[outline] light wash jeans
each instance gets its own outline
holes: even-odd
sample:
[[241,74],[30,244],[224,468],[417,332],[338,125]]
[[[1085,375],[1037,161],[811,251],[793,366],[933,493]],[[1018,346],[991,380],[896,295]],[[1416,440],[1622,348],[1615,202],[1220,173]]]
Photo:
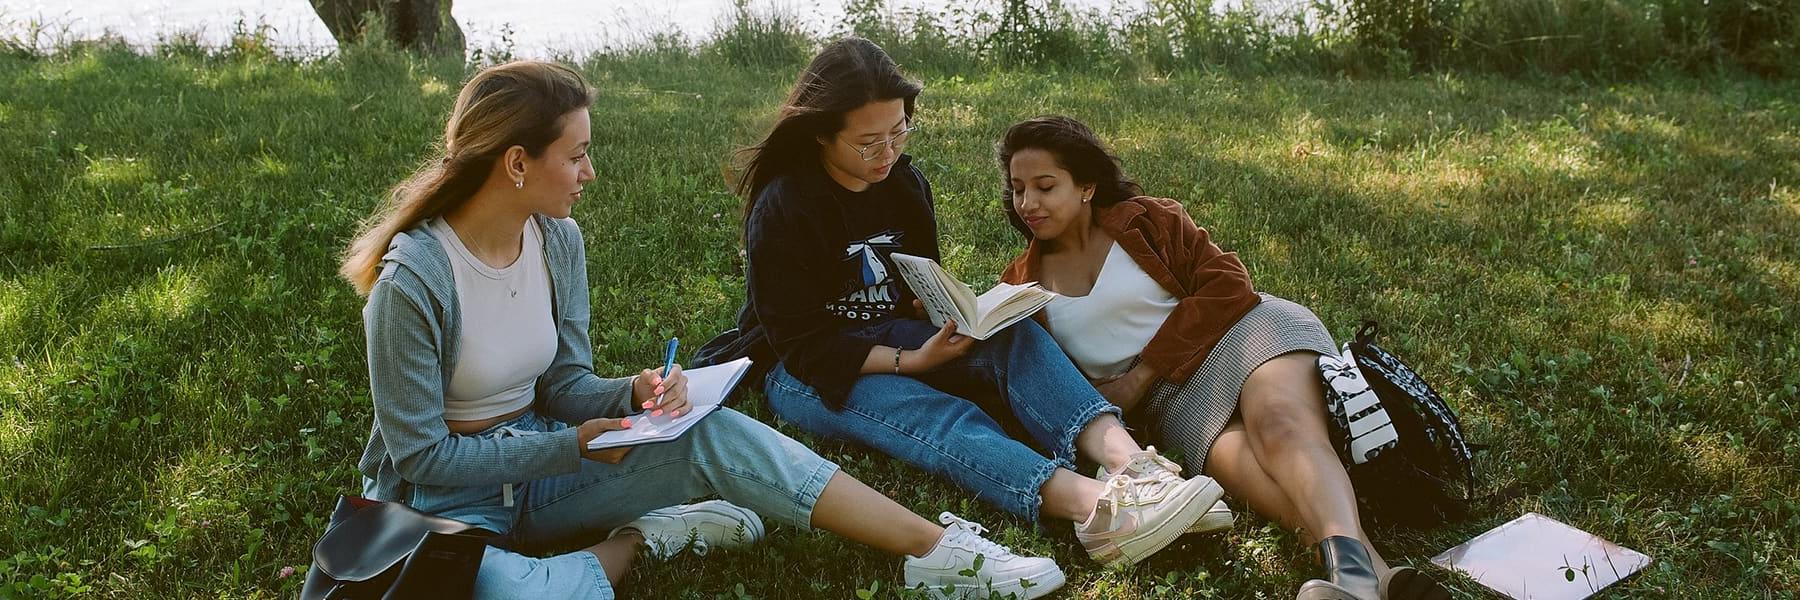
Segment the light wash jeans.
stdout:
[[[730,409],[722,408],[707,416],[677,440],[634,447],[618,465],[583,460],[581,472],[513,485],[510,507],[505,486],[412,486],[408,504],[417,509],[503,534],[504,546],[526,550],[587,545],[599,542],[606,533],[653,510],[714,494],[767,518],[800,528],[810,528],[812,508],[838,466],[764,424]],[[476,599],[539,598],[609,600],[616,596],[595,555],[582,550],[541,558],[489,546],[486,551],[476,579]],[[478,436],[520,436],[560,430],[569,425],[530,412],[474,435]]]
[[[978,498],[1036,523],[1042,502],[1040,489],[1058,467],[1075,469],[1077,434],[1102,414],[1118,415],[1121,411],[1101,396],[1038,323],[1028,318],[979,343],[966,356],[920,376],[872,374],[857,378],[844,408],[836,411],[824,405],[816,391],[777,364],[764,383],[771,409],[783,420],[816,435],[864,444],[973,491]],[[883,345],[917,349],[938,330],[927,322],[915,320],[894,320],[865,327],[860,333]],[[1025,438],[1050,453],[1048,457],[1008,433],[1007,428],[1022,429]]]

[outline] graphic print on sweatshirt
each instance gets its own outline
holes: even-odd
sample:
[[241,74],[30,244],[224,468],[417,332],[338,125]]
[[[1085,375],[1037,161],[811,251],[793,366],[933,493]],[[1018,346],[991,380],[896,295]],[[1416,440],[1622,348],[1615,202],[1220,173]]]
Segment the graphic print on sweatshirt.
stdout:
[[888,316],[896,310],[899,297],[898,285],[883,258],[886,252],[900,247],[902,233],[890,230],[847,245],[844,260],[854,263],[855,268],[851,272],[854,279],[845,283],[846,293],[839,299],[827,304],[827,311],[846,319],[868,321]]

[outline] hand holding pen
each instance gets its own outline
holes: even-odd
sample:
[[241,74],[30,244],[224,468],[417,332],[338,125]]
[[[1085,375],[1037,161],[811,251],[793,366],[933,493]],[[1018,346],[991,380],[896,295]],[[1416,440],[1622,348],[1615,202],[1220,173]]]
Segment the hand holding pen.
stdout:
[[687,379],[680,367],[674,360],[678,346],[678,338],[672,338],[667,345],[664,364],[661,374],[652,369],[646,369],[639,374],[634,383],[633,397],[635,403],[652,417],[668,416],[679,417],[689,412],[690,404],[687,392]]

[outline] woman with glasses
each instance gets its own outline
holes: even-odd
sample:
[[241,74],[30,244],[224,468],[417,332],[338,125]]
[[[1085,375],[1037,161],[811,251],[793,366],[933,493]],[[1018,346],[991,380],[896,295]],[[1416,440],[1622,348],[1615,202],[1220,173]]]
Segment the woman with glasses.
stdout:
[[[1118,419],[1119,410],[1096,392],[1038,324],[1026,320],[980,343],[958,334],[955,322],[938,328],[920,319],[914,297],[895,274],[891,253],[940,258],[931,187],[903,149],[920,133],[914,119],[919,84],[906,78],[879,46],[852,37],[827,46],[804,70],[765,139],[743,151],[737,188],[746,197],[747,297],[737,327],[703,348],[702,363],[748,355],[772,367],[762,385],[778,417],[816,435],[864,444],[955,482],[986,501],[1034,522],[1042,517],[1074,521],[1078,540],[1097,562],[1130,565],[1157,551],[1191,528],[1230,526],[1229,512],[1204,520],[1223,492],[1208,478],[1183,479],[1177,465],[1137,445]],[[1102,465],[1112,476],[1101,481],[1073,471],[1078,454]],[[1007,433],[1016,429],[1051,455],[1045,456]]]
[[[495,535],[476,572],[474,598],[614,599],[641,546],[656,558],[752,543],[763,537],[762,514],[795,528],[818,528],[902,557],[904,582],[943,595],[1016,593],[1027,587],[1047,594],[1065,579],[1052,559],[1016,555],[980,536],[980,527],[945,512],[934,525],[850,476],[833,463],[762,423],[727,408],[712,413],[674,441],[591,451],[586,444],[606,431],[629,429],[639,409],[691,419],[686,379],[677,366],[664,378],[648,368],[634,377],[606,378],[594,372],[584,236],[570,216],[585,186],[597,178],[589,155],[593,91],[579,73],[561,64],[525,60],[485,68],[463,86],[448,120],[438,156],[394,189],[387,205],[350,246],[340,272],[363,295],[374,425],[360,462],[365,496],[457,520]],[[712,494],[724,499],[658,508]]]

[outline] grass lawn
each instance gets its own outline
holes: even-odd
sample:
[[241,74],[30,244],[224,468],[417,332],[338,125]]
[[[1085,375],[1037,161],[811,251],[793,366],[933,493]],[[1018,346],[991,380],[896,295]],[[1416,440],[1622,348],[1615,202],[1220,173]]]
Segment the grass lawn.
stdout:
[[[1433,530],[1373,530],[1389,558],[1415,563],[1525,511],[1540,511],[1656,557],[1647,571],[1604,597],[1794,598],[1800,587],[1800,83],[1663,77],[1634,82],[1518,81],[1457,74],[1369,82],[1295,75],[999,72],[926,73],[915,156],[937,191],[947,267],[983,288],[1023,243],[1000,216],[993,142],[1011,121],[1050,111],[1081,117],[1109,139],[1150,193],[1180,199],[1225,248],[1240,252],[1261,289],[1310,305],[1341,338],[1365,317],[1383,321],[1388,344],[1438,385],[1488,452],[1479,457],[1485,492],[1517,491],[1479,504],[1475,519]],[[426,157],[465,71],[463,66],[360,51],[330,61],[298,62],[255,56],[140,55],[99,45],[48,58],[0,56],[0,487],[0,598],[79,596],[139,598],[293,597],[309,556],[335,495],[359,489],[354,465],[371,421],[358,298],[335,274],[335,256],[386,189]],[[593,111],[597,181],[575,212],[587,235],[598,370],[618,374],[659,362],[662,339],[703,340],[729,323],[742,298],[737,201],[720,175],[729,151],[759,134],[799,66],[741,67],[713,58],[645,53],[593,58],[582,65],[601,93]],[[1064,598],[1286,598],[1315,571],[1310,551],[1266,521],[1248,517],[1226,536],[1190,537],[1133,569],[1108,573],[1088,562],[1065,525],[1040,532],[882,455],[798,436],[876,487],[927,516],[947,509],[988,524],[1000,542],[1058,558],[1071,575]],[[635,598],[704,598],[893,597],[901,562],[826,535],[778,527],[760,549],[642,567],[628,584]],[[738,408],[772,422],[757,395]],[[1485,597],[1473,582],[1455,580],[1464,597]]]

